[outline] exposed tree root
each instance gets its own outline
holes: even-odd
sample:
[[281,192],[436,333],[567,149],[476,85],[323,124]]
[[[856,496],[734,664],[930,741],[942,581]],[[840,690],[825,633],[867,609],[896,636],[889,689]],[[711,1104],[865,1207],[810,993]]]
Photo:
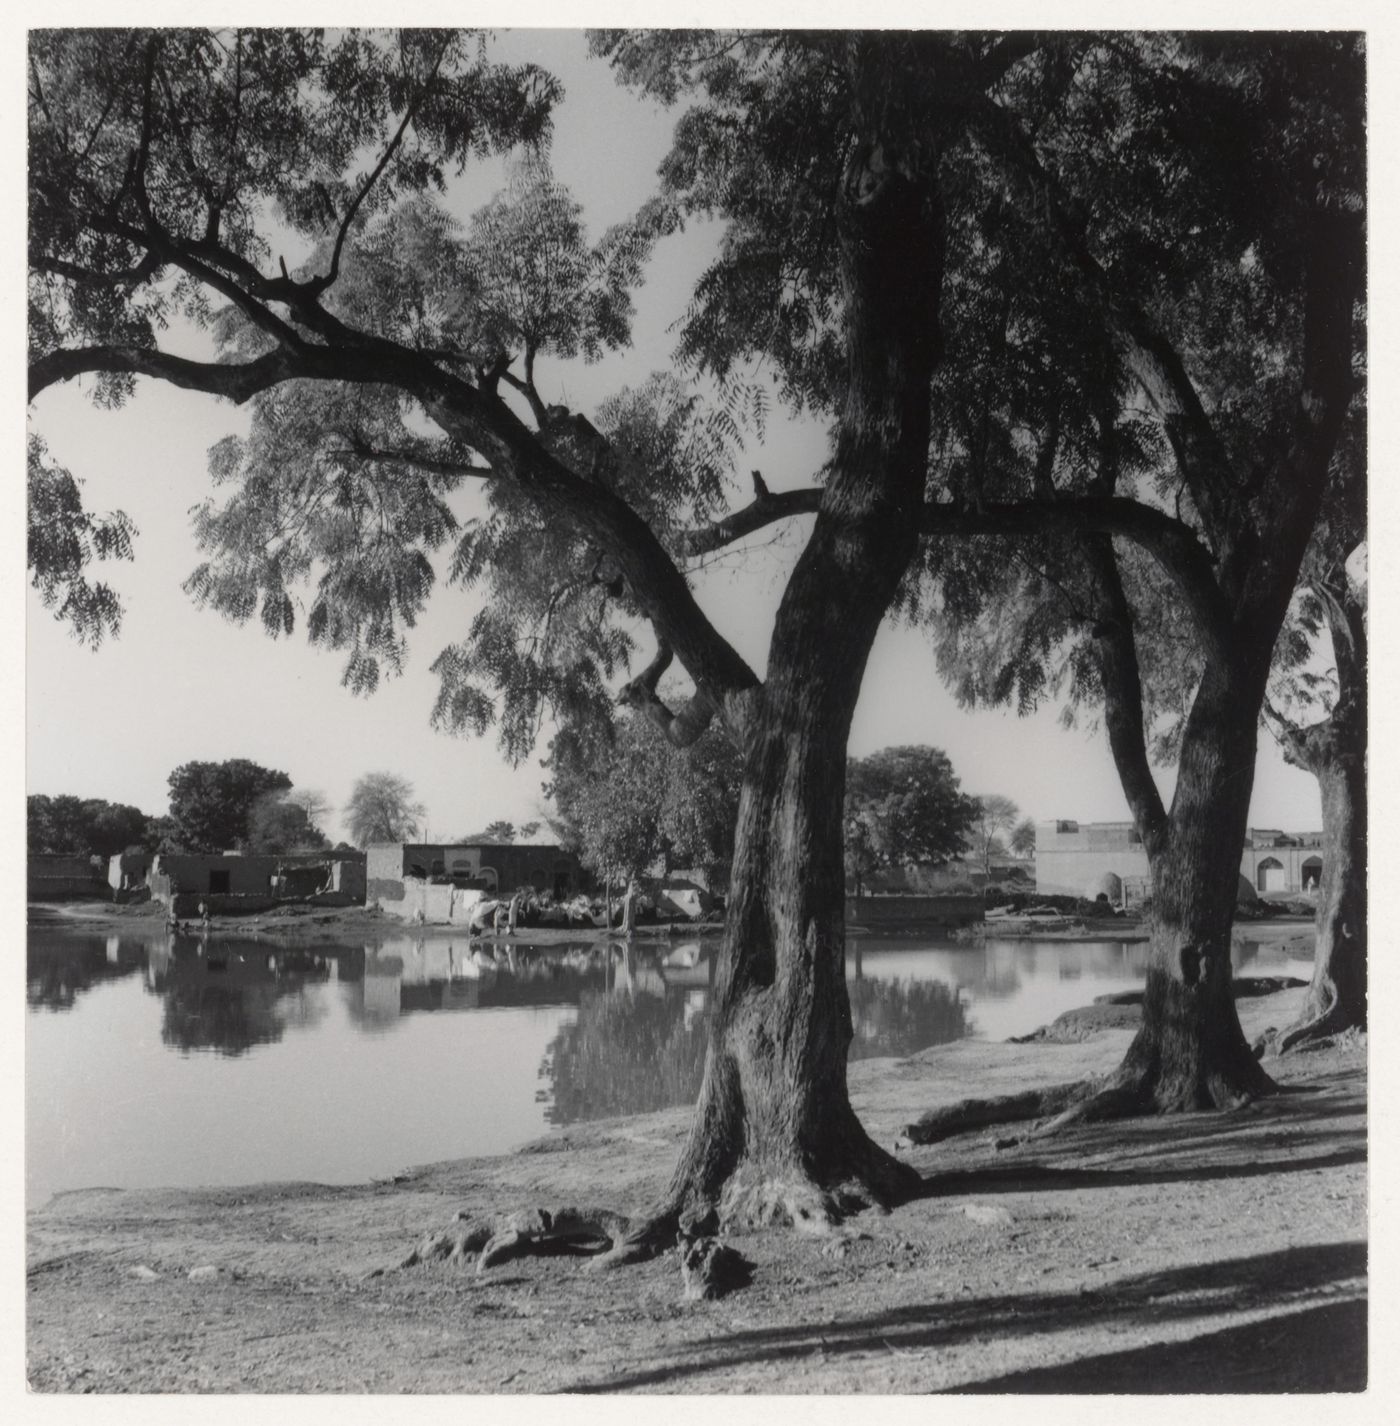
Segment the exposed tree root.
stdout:
[[982,1100],[966,1100],[930,1112],[904,1129],[899,1142],[914,1145],[930,1144],[970,1131],[1030,1121],[1027,1131],[994,1140],[999,1150],[1047,1138],[1078,1124],[1149,1115],[1197,1111],[1234,1111],[1249,1105],[1258,1094],[1271,1092],[1275,1087],[1265,1074],[1245,1087],[1222,1074],[1209,1074],[1201,1082],[1186,1076],[1170,1079],[1134,1063],[1131,1059],[1105,1080],[1089,1080]]
[[607,1251],[626,1232],[627,1219],[609,1210],[566,1207],[555,1210],[528,1209],[492,1219],[466,1219],[448,1230],[424,1238],[397,1266],[407,1268],[438,1261],[459,1265],[474,1261],[479,1272],[519,1256],[563,1254],[590,1255]]
[[1257,1058],[1278,1057],[1295,1050],[1301,1051],[1317,1047],[1348,1031],[1364,1029],[1364,1021],[1358,1024],[1358,1017],[1348,1011],[1334,987],[1327,986],[1327,1002],[1322,1009],[1309,1014],[1282,1030],[1271,1028],[1254,1043],[1253,1050]]
[[616,1237],[608,1250],[597,1257],[589,1264],[591,1269],[605,1271],[647,1261],[667,1251],[687,1235],[682,1233],[680,1210],[673,1204],[654,1209]]
[[1009,1123],[1040,1119],[1059,1114],[1093,1094],[1098,1081],[1075,1082],[986,1099],[968,1099],[930,1111],[903,1129],[897,1141],[901,1146],[933,1144],[964,1133]]
[[800,1166],[790,1164],[774,1167],[743,1161],[724,1182],[716,1199],[708,1199],[689,1191],[658,1206],[617,1237],[611,1248],[594,1259],[590,1267],[604,1271],[653,1258],[679,1243],[687,1245],[722,1232],[740,1232],[784,1225],[817,1237],[844,1235],[843,1221],[851,1214],[869,1209],[885,1212],[917,1191],[922,1181],[918,1171],[871,1145],[858,1164],[828,1183],[820,1182]]
[[688,1300],[713,1300],[748,1285],[752,1276],[753,1264],[732,1248],[709,1236],[685,1243],[681,1255],[681,1272],[684,1297]]

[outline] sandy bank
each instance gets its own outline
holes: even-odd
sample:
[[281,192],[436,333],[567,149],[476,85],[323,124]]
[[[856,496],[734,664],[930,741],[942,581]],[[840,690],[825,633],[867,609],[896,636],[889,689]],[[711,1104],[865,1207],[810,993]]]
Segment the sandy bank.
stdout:
[[[714,1303],[683,1303],[675,1253],[643,1266],[599,1276],[577,1258],[525,1259],[485,1273],[441,1266],[394,1268],[417,1240],[453,1219],[528,1205],[608,1204],[635,1211],[660,1193],[688,1126],[687,1109],[573,1127],[504,1157],[407,1169],[391,1181],[341,1189],[299,1183],[204,1191],[84,1191],[60,1196],[29,1214],[29,1378],[37,1390],[550,1392],[555,1391],[787,1392],[977,1390],[1255,1391],[1357,1389],[1365,1377],[1366,1087],[1364,1041],[1283,1061],[1276,1070],[1288,1092],[1239,1112],[1076,1128],[1060,1138],[997,1153],[980,1133],[908,1153],[925,1178],[924,1195],[886,1215],[853,1219],[857,1236],[822,1240],[780,1230],[731,1240],[755,1265],[750,1287]],[[904,1060],[862,1061],[851,1068],[852,1095],[865,1122],[883,1142],[931,1105],[1108,1070],[1121,1055],[1131,1031],[1117,1028],[1071,1044],[956,1043]],[[1288,1020],[1300,1001],[1296,990],[1239,1002],[1247,1035]]]
[[[467,932],[463,925],[416,924],[384,913],[375,908],[289,905],[253,915],[210,917],[210,935],[264,938],[276,942],[304,942],[355,939],[379,940],[401,936],[461,939]],[[165,908],[155,903],[123,906],[99,902],[71,902],[29,906],[30,926],[46,921],[62,924],[66,929],[117,932],[126,930],[159,931],[165,927]],[[515,941],[533,945],[572,944],[618,939],[619,931],[580,926],[519,928]],[[678,940],[719,933],[723,926],[715,921],[638,926],[633,937],[640,940]],[[196,922],[185,922],[185,934],[198,935],[202,929]],[[499,938],[488,932],[473,938],[491,942]]]

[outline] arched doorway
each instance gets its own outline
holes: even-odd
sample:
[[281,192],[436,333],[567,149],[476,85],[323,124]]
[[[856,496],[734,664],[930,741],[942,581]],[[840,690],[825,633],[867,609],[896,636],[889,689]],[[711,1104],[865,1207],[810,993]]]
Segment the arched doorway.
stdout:
[[1284,867],[1278,859],[1271,857],[1266,857],[1258,863],[1256,873],[1258,890],[1263,893],[1286,891],[1286,876]]
[[1095,902],[1101,897],[1114,907],[1123,906],[1123,881],[1117,874],[1109,872],[1089,882],[1084,891],[1085,899]]
[[1307,891],[1316,891],[1320,890],[1323,862],[1320,856],[1311,856],[1303,860],[1300,870],[1302,890]]

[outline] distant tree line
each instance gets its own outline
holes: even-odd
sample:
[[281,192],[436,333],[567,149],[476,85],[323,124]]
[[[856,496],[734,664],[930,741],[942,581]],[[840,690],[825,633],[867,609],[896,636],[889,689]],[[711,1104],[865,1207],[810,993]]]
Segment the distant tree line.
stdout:
[[241,758],[218,762],[193,761],[179,766],[169,775],[170,799],[169,814],[150,816],[135,806],[73,796],[34,794],[27,798],[27,846],[30,854],[59,853],[107,857],[126,851],[181,852],[318,850],[331,845],[317,823],[330,808],[324,796],[312,790],[294,790],[289,776]]
[[150,817],[135,806],[69,795],[51,796],[38,794],[27,797],[27,844],[30,854],[45,853],[110,856],[133,847],[146,847],[154,850],[170,830],[170,818]]

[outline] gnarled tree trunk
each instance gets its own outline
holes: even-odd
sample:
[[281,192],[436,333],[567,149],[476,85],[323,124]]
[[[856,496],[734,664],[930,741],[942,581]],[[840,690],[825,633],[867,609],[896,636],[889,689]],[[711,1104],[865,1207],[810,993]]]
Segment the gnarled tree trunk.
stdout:
[[1366,785],[1367,719],[1365,618],[1358,596],[1348,588],[1335,588],[1325,602],[1333,642],[1338,684],[1337,701],[1329,719],[1307,728],[1286,728],[1281,736],[1287,761],[1316,775],[1320,785],[1323,826],[1323,868],[1317,916],[1314,972],[1301,1015],[1271,1043],[1276,1054],[1322,1037],[1367,1026],[1367,792]]
[[1175,794],[1164,838],[1151,855],[1152,878],[1151,949],[1144,999],[1144,1022],[1112,1081],[1111,1090],[1143,1109],[1163,1112],[1230,1107],[1274,1087],[1247,1044],[1238,1020],[1231,985],[1231,934],[1255,763],[1257,705],[1237,677],[1213,663],[1204,676],[1184,735]]
[[930,428],[929,385],[936,357],[944,227],[932,177],[896,151],[872,137],[856,151],[845,175],[840,211],[848,309],[848,390],[832,471],[811,537],[789,583],[775,623],[765,686],[752,697],[732,875],[703,1083],[692,1130],[664,1203],[628,1246],[652,1249],[673,1239],[677,1221],[717,1218],[723,1223],[786,1221],[819,1229],[855,1203],[892,1202],[917,1182],[917,1174],[871,1141],[850,1105],[845,1064],[853,1027],[845,981],[843,807],[848,730],[875,634],[916,548]]

